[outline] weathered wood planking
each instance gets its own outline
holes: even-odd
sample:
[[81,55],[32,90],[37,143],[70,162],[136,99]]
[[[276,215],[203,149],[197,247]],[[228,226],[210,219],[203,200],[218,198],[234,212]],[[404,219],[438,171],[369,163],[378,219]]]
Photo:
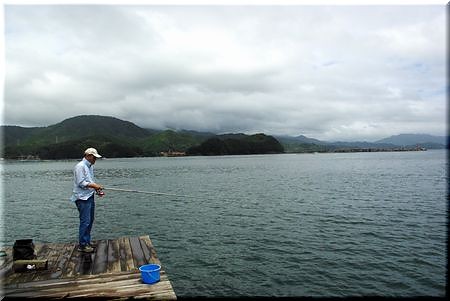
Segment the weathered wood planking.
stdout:
[[152,296],[155,298],[167,299],[172,300],[176,299],[175,295],[165,273],[161,273],[161,278],[160,282],[151,285],[143,284],[140,278],[140,274],[131,272],[125,272],[116,274],[104,274],[93,276],[84,276],[80,278],[64,279],[56,279],[45,281],[38,281],[18,284],[15,288],[5,288],[5,295],[12,297],[39,297],[54,298],[77,297],[94,297],[125,298],[129,297],[138,298],[145,296]]
[[142,283],[140,273],[138,269],[142,264],[153,263],[161,264],[157,257],[156,252],[148,235],[138,237],[123,237],[116,239],[99,240],[95,242],[97,246],[93,254],[77,252],[77,244],[36,244],[35,248],[38,259],[48,259],[48,269],[44,271],[33,271],[21,273],[15,273],[11,270],[12,266],[12,247],[3,248],[8,255],[0,261],[0,285],[4,286],[4,296],[9,297],[30,297],[53,298],[80,297],[104,297],[109,299],[124,298],[138,298],[160,300],[175,300],[176,296],[169,280],[163,268],[161,269],[159,282],[151,285]]

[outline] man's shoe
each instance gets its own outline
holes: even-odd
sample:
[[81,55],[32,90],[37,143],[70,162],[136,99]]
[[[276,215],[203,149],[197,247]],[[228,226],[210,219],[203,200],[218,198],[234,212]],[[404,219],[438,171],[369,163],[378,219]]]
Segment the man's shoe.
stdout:
[[78,249],[79,252],[90,253],[94,252],[94,250],[91,246],[87,245],[85,246],[79,246]]
[[97,246],[96,243],[88,243],[87,245],[93,248],[94,250]]

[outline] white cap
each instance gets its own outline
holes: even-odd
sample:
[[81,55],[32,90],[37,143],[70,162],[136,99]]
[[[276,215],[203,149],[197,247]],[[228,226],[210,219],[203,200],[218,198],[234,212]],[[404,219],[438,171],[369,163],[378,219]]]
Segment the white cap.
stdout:
[[98,154],[97,150],[94,148],[89,148],[85,150],[85,155],[86,155],[90,154],[95,156],[97,158],[101,158],[102,156]]

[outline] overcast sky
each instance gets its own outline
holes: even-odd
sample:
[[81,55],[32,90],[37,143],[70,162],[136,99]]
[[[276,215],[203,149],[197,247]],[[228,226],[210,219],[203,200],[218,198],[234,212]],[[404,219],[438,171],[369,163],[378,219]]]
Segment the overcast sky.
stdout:
[[8,5],[4,8],[5,28],[5,87],[3,124],[26,126],[48,126],[73,116],[89,114],[111,116],[130,121],[141,127],[159,129],[185,129],[223,133],[236,132],[297,136],[302,135],[324,140],[361,140],[372,141],[400,133],[423,133],[442,135],[446,134],[446,18],[445,5],[359,6],[192,6],[48,5],[44,6]]

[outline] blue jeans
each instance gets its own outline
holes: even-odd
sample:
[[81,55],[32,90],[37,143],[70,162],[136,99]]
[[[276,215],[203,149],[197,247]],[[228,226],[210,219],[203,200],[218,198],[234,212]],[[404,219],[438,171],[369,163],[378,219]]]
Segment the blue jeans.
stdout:
[[94,219],[95,208],[94,195],[92,195],[89,199],[85,200],[77,200],[75,202],[79,212],[80,225],[79,226],[79,246],[85,246],[91,242],[91,230],[93,225]]

